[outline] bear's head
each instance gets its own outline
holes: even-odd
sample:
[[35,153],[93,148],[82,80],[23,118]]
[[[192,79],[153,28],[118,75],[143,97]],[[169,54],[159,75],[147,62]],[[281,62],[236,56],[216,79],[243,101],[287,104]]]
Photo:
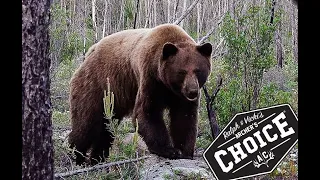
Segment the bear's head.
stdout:
[[208,77],[211,70],[211,64],[210,60],[212,51],[212,46],[209,42],[201,45],[188,44],[186,43],[175,44],[168,42],[163,45],[162,50],[162,54],[160,62],[160,76],[163,83],[168,87],[176,94],[185,99],[189,101],[194,101],[198,100],[200,94],[200,90],[206,81]]

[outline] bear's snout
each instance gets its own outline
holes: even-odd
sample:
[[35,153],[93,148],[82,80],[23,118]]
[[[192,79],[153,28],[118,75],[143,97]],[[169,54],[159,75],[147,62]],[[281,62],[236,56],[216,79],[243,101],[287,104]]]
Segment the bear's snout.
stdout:
[[183,94],[188,101],[196,101],[198,99],[199,95],[199,86],[197,78],[194,76],[187,76],[184,82],[183,91],[182,89]]

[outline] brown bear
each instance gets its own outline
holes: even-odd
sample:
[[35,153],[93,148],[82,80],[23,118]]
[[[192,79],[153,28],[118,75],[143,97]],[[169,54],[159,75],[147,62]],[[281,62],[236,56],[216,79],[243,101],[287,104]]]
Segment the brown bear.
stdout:
[[[91,148],[90,158],[98,161],[108,157],[110,147],[114,137],[106,128],[103,107],[103,91],[107,89],[107,79],[110,79],[110,89],[114,94],[114,119],[120,119],[131,116],[134,126],[138,121],[138,131],[147,145],[150,152],[169,159],[186,158],[193,158],[197,131],[197,118],[201,88],[206,81],[211,69],[211,57],[212,47],[210,43],[199,45],[178,25],[164,24],[148,29],[131,29],[115,33],[104,38],[90,48],[83,62],[73,75],[70,87],[70,107],[72,130],[69,136],[69,141],[71,148],[76,147],[76,164],[82,164],[86,159],[80,154],[85,154]],[[169,112],[170,125],[169,132],[163,120],[163,113],[166,108]],[[91,160],[93,164],[98,163]]]

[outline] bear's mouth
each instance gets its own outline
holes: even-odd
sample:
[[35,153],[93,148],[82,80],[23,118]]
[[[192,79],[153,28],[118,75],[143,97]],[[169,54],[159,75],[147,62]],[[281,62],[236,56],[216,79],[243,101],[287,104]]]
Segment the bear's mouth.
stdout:
[[184,95],[188,101],[196,101],[197,100],[199,96],[199,92],[198,91],[195,91],[187,93]]

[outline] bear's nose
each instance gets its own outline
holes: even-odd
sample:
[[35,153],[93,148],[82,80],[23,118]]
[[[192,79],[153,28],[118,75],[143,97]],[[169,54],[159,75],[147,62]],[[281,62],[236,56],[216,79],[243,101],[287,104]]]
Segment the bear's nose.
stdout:
[[192,89],[194,90],[189,90],[187,94],[187,97],[191,100],[195,100],[198,96],[198,90],[196,89]]

